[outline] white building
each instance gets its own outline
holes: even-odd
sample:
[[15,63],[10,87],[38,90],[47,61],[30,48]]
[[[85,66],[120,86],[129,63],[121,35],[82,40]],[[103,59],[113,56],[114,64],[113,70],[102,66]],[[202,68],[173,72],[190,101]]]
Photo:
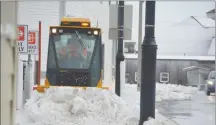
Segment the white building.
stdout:
[[[215,55],[215,36],[212,40],[208,51],[208,55]],[[208,18],[211,18],[215,20],[216,16],[215,9],[214,9],[210,11],[209,11],[206,13]]]
[[206,13],[208,18],[211,18],[215,20],[216,16],[215,9],[213,9],[211,10]]
[[198,17],[192,16],[175,25],[166,29],[164,29],[164,32],[156,33],[156,39],[158,46],[158,54],[163,55],[182,55],[199,56],[203,56],[208,55],[208,50],[210,46],[212,40],[215,35],[215,23],[213,19],[205,17]]

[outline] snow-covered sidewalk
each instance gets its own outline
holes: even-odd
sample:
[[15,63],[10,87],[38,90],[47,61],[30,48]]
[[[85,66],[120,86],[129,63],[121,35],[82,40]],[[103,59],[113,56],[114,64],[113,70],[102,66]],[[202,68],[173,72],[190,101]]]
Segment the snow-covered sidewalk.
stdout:
[[176,85],[172,84],[163,84],[157,83],[156,86],[156,101],[171,100],[191,100],[193,96],[194,95],[198,92],[198,88],[189,86]]
[[[139,119],[139,111],[136,106],[134,109],[130,106],[121,98],[117,96],[111,91],[94,88],[89,88],[85,90],[77,88],[67,87],[62,87],[58,88],[52,88],[48,89],[46,93],[42,94],[35,91],[34,92],[33,96],[29,99],[25,105],[24,109],[19,111],[17,115],[17,125],[138,125]],[[151,119],[143,124],[145,125],[177,125],[161,115],[156,111],[156,119]]]
[[[199,93],[198,88],[194,87],[178,85],[168,84],[163,84],[157,83],[156,86],[156,100],[157,102],[166,101],[176,101],[191,100],[198,95],[196,94]],[[137,85],[131,84],[125,84],[125,86],[122,94],[122,98],[130,105],[134,107],[138,107],[135,109],[139,110],[140,104],[140,92],[137,91]],[[156,115],[156,119],[161,119],[161,116]],[[166,118],[163,116],[162,116],[162,117]],[[157,112],[157,109],[156,110]]]
[[[179,85],[167,84],[163,84],[157,83],[156,86],[156,101],[158,102],[160,101],[173,100],[177,101],[182,100],[191,100],[193,97],[198,91],[199,90],[195,87],[185,86]],[[132,106],[139,106],[140,102],[140,93],[141,92],[137,91],[137,85],[133,84],[125,84],[123,92],[122,97],[126,102]]]

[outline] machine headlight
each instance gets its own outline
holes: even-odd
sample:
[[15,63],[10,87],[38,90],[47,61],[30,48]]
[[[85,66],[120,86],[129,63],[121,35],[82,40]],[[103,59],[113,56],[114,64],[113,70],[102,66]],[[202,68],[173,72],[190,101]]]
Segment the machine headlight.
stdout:
[[92,33],[94,33],[94,35],[98,35],[98,31],[96,30]]
[[63,33],[63,29],[59,29],[59,33]]
[[52,33],[56,33],[57,31],[57,29],[53,28],[52,31]]
[[211,81],[206,82],[210,85],[213,85],[213,82]]

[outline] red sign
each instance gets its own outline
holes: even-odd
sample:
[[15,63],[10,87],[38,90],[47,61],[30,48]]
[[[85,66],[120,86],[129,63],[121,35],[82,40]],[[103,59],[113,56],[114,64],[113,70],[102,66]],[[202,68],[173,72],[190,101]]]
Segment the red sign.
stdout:
[[17,37],[18,41],[24,41],[25,39],[25,34],[24,36],[25,31],[25,27],[23,26],[18,26],[18,39]]
[[29,32],[28,35],[28,44],[36,44],[36,32]]

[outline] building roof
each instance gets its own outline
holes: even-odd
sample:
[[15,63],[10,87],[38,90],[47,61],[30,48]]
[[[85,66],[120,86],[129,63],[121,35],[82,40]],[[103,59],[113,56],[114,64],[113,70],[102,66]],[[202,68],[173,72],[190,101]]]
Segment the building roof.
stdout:
[[205,67],[193,66],[188,66],[190,67],[186,67],[181,70],[186,71],[188,71],[200,69],[205,70],[209,70],[213,69],[209,67]]
[[210,18],[205,17],[201,17],[191,16],[191,18],[192,18],[202,26],[202,27],[207,28],[214,28],[215,26],[215,20],[214,20]]
[[[205,61],[215,61],[215,56],[164,56],[158,55],[157,58],[159,60],[190,60]],[[124,54],[125,58],[128,59],[136,59],[138,58],[138,54]]]
[[209,11],[205,13],[208,13],[206,14],[211,13],[215,13],[215,9],[213,9]]
[[[215,26],[215,20],[211,18],[205,17],[193,16],[191,16],[187,18],[178,23],[179,24],[173,25],[175,26],[179,26],[186,25],[191,26],[196,23],[198,23],[201,27],[206,28],[214,28]],[[195,23],[191,21],[191,20],[195,21]]]

